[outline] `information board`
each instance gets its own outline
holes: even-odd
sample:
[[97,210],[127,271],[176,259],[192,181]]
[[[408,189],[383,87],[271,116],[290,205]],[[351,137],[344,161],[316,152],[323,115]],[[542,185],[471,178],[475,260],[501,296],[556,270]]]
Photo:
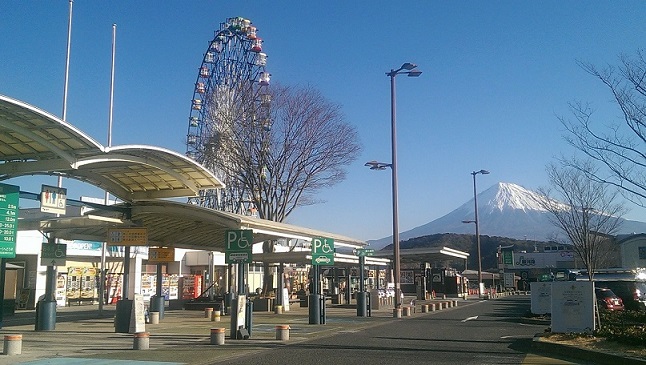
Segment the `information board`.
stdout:
[[354,250],[355,255],[360,257],[365,256],[370,256],[374,255],[375,250],[374,249],[364,248],[361,248]]
[[148,263],[166,263],[175,261],[175,248],[149,248],[148,257]]
[[66,258],[67,244],[55,244],[44,242],[41,247],[41,266],[66,266]]
[[45,185],[41,186],[40,208],[41,212],[50,213],[60,214],[64,215],[66,212],[66,200],[67,190],[66,188],[56,187]]
[[143,294],[134,294],[134,299],[132,302],[131,319],[130,317],[129,333],[136,333],[145,331],[145,307],[143,298]]
[[594,283],[590,281],[581,282],[569,281],[556,281],[551,283],[551,333],[591,333],[595,330],[594,309]]
[[0,184],[0,258],[15,258],[16,254],[16,242],[18,222],[19,196],[20,190],[18,186],[4,184]]
[[148,241],[147,232],[147,228],[143,227],[134,227],[132,228],[122,228],[108,229],[108,233],[107,242],[109,245],[128,246],[143,246],[147,245]]

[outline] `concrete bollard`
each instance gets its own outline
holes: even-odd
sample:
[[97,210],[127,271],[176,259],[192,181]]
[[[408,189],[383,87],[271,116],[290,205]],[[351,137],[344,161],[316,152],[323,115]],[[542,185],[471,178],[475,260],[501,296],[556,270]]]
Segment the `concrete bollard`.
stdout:
[[429,305],[431,311],[436,311],[436,303],[432,303],[430,304]]
[[290,328],[289,325],[278,325],[275,327],[276,333],[276,340],[284,341],[288,341],[289,340],[290,332],[289,333]]
[[133,334],[133,349],[136,350],[148,350],[149,348],[149,336],[150,336],[149,332],[138,332]]
[[405,317],[411,316],[411,308],[410,306],[406,306],[402,308],[403,310],[402,316],[403,315]]
[[401,318],[402,316],[402,309],[400,308],[393,308],[393,318]]
[[22,337],[21,333],[16,335],[4,335],[4,355],[20,355],[22,351]]
[[454,300],[452,301],[453,303],[453,307],[457,307],[458,305],[458,300]]
[[225,328],[211,328],[210,337],[210,344],[215,345],[224,345],[225,341]]
[[213,311],[211,317],[211,321],[218,322],[220,322],[221,318],[221,314],[220,311]]
[[274,313],[277,314],[282,314],[283,312],[283,306],[281,305],[276,305],[274,308]]
[[213,308],[205,308],[204,317],[205,318],[211,318],[213,312]]
[[155,311],[156,312],[151,312],[149,313],[150,317],[150,324],[159,324],[159,317],[160,313]]
[[427,304],[423,304],[421,307],[421,312],[423,313],[427,313],[429,308],[429,305]]

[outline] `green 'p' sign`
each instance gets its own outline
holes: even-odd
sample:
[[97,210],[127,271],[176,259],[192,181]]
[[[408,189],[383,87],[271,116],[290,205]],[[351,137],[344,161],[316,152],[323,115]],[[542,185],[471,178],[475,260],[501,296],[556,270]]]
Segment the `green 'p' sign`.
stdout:
[[318,237],[312,238],[312,265],[334,265],[334,240],[330,238]]
[[227,230],[225,233],[225,262],[229,264],[236,263],[251,263],[253,241],[253,230]]

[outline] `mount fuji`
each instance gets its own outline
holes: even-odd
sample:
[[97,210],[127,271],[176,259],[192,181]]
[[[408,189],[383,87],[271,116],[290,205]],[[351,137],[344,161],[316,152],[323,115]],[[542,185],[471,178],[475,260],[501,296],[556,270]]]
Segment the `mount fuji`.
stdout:
[[[481,235],[505,237],[523,240],[548,241],[558,235],[563,236],[559,229],[549,220],[550,214],[537,203],[538,193],[529,190],[515,184],[500,182],[477,195],[478,203],[478,210],[479,230]],[[400,241],[433,234],[445,233],[474,234],[476,229],[473,224],[461,223],[466,220],[471,220],[475,219],[474,200],[472,199],[453,211],[444,216],[425,224],[400,233]],[[623,220],[619,233],[646,232],[646,223],[637,221]],[[379,250],[392,242],[392,235],[381,239],[368,241],[371,247]]]

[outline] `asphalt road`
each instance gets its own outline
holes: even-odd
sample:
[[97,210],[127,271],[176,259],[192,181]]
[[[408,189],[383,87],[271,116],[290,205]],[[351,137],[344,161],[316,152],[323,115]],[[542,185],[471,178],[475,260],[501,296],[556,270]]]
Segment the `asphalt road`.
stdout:
[[285,345],[281,347],[236,359],[234,363],[266,365],[279,364],[297,364],[301,365],[320,364],[455,364],[588,364],[580,361],[565,361],[548,354],[537,354],[531,347],[532,337],[545,329],[544,325],[520,324],[519,319],[529,308],[528,296],[502,300],[476,301],[461,305],[453,310],[416,315],[358,331],[345,332],[311,341]]

